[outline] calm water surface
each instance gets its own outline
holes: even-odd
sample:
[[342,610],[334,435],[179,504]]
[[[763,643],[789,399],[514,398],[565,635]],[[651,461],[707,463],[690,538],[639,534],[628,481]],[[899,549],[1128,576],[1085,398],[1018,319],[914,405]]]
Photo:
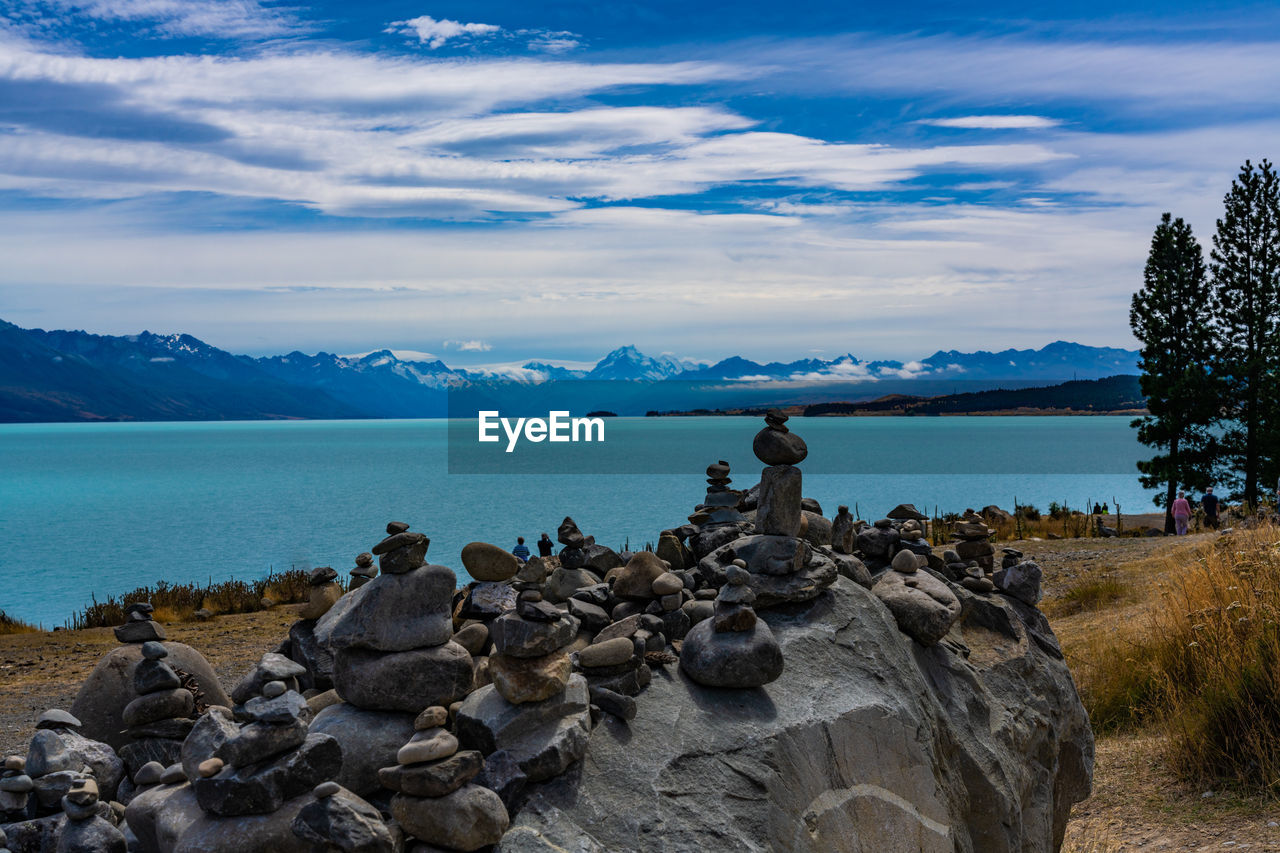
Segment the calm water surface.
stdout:
[[[457,556],[465,543],[478,539],[511,546],[519,534],[531,541],[571,514],[586,533],[615,548],[656,541],[659,530],[681,524],[705,493],[704,467],[719,458],[731,462],[736,487],[745,488],[757,480],[760,464],[750,453],[751,436],[763,425],[755,418],[621,418],[607,422],[613,458],[574,445],[564,468],[578,473],[450,474],[444,421],[389,421],[0,425],[0,611],[53,627],[90,601],[158,581],[191,582],[259,577],[272,569],[332,565],[345,575],[355,555],[377,543],[388,520],[403,520],[432,538],[428,559],[462,570]],[[1020,501],[1044,507],[1053,499],[1081,507],[1088,500],[1119,500],[1126,512],[1147,511],[1151,496],[1139,487],[1132,463],[1144,455],[1124,417],[986,417],[982,418],[831,418],[791,421],[811,447],[804,469],[806,495],[820,500],[828,517],[844,502],[874,520],[900,501],[945,511]],[[648,454],[643,465],[618,465],[618,447]],[[516,457],[509,470],[523,470]]]

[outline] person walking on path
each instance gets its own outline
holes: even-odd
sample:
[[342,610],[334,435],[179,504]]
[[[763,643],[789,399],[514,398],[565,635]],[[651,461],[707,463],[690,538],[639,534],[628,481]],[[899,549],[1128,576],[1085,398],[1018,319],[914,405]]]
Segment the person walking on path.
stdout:
[[1183,536],[1188,534],[1188,524],[1192,513],[1189,501],[1186,498],[1185,492],[1179,490],[1177,499],[1173,503],[1171,510],[1175,521],[1176,535]]
[[521,563],[527,562],[531,553],[529,548],[525,545],[525,541],[523,537],[518,537],[517,545],[511,551]]
[[1213,492],[1213,488],[1209,487],[1201,500],[1201,506],[1204,512],[1206,525],[1212,529],[1217,529],[1219,525],[1219,502],[1217,497]]
[[554,545],[548,534],[544,532],[541,536],[537,543],[540,557],[550,557],[553,551]]

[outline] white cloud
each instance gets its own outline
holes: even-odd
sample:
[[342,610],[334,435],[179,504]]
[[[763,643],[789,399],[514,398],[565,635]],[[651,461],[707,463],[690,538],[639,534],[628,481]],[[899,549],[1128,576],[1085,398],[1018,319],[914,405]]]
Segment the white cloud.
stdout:
[[486,352],[492,350],[492,345],[482,340],[473,339],[471,340],[448,340],[443,342],[443,346],[447,349],[453,349],[459,352]]
[[503,29],[497,25],[481,23],[463,23],[448,19],[436,19],[427,15],[390,23],[386,29],[387,33],[403,33],[416,35],[419,42],[434,50],[444,46],[448,41],[462,37],[493,36]]
[[1056,119],[1032,115],[973,115],[957,117],[920,120],[920,123],[938,127],[964,129],[1043,129],[1057,127],[1062,123]]
[[311,28],[287,9],[270,7],[257,0],[49,0],[50,5],[62,10],[63,14],[79,16],[112,23],[131,23],[148,25],[153,34],[168,37],[188,37],[192,36],[227,39],[266,39],[306,32]]

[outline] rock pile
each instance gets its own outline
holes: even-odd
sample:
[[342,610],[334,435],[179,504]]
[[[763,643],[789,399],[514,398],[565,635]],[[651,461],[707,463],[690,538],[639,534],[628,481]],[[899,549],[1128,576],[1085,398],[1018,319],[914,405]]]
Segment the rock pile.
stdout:
[[599,551],[599,547],[583,534],[571,517],[566,516],[558,528],[557,537],[563,548],[558,556],[559,566],[552,570],[543,589],[543,593],[547,601],[555,604],[564,603],[576,590],[602,583],[602,573],[596,573],[591,563],[593,552],[602,558],[599,562],[611,569],[621,564],[621,559],[613,552],[606,548],[611,558]]
[[[731,489],[730,466],[726,461],[721,460],[707,467],[707,491],[702,503],[687,518],[694,528],[688,535],[689,551],[694,560],[699,560],[724,544],[754,531],[756,524],[739,510],[745,498],[744,493]],[[678,530],[671,533],[678,535]]]
[[727,582],[720,590],[715,600],[713,618],[701,622],[690,631],[681,648],[680,667],[690,678],[705,686],[735,688],[757,687],[777,679],[783,671],[783,657],[782,652],[768,625],[758,618],[752,607],[755,597],[750,586],[750,575],[744,561],[736,560],[727,568]]
[[994,547],[990,541],[990,530],[981,517],[969,510],[954,527],[953,536],[957,541],[954,548],[962,561],[975,561],[984,573],[990,573],[994,566]]
[[4,761],[3,770],[0,774],[0,823],[9,823],[27,820],[35,817],[36,809],[35,789],[33,780],[25,771],[26,760],[21,756],[7,756]]
[[336,582],[337,572],[330,567],[321,567],[312,570],[309,576],[309,583],[310,587],[308,603],[300,611],[300,617],[305,620],[318,620],[339,600],[343,593],[341,586]]
[[166,662],[169,652],[163,643],[154,640],[143,643],[141,650],[142,660],[136,665],[133,675],[133,687],[137,696],[124,709],[122,716],[130,742],[119,750],[131,777],[144,765],[154,760],[167,767],[177,762],[183,741],[192,729],[196,718],[206,709],[197,707],[195,694],[185,687],[179,674]]
[[149,641],[161,641],[167,638],[161,625],[151,619],[154,609],[151,604],[143,602],[136,602],[128,605],[125,610],[126,616],[126,623],[113,629],[117,640],[122,643],[143,643]]
[[472,851],[498,842],[510,823],[506,807],[495,792],[472,782],[483,768],[483,757],[478,750],[459,750],[459,740],[446,727],[449,713],[445,707],[433,706],[424,710],[415,721],[415,734],[398,752],[396,765],[379,769],[379,781],[394,793],[390,803],[391,814],[409,835],[434,847],[460,851]]
[[[719,588],[726,583],[726,568],[736,560],[744,561],[750,574],[750,583],[758,607],[813,599],[833,582],[838,573],[835,551],[800,538],[803,519],[802,476],[795,464],[804,459],[808,452],[804,440],[784,426],[788,418],[777,410],[771,410],[766,417],[766,427],[756,435],[753,446],[757,456],[765,464],[759,489],[754,534],[733,539],[715,549],[700,561],[698,571],[709,585]],[[856,558],[849,557],[849,572],[856,572]]]
[[[129,749],[135,740],[128,732],[132,725],[124,720],[124,709],[139,697],[135,683],[135,672],[144,659],[143,649],[150,643],[161,645],[166,652],[165,662],[178,676],[184,688],[193,692],[195,709],[216,705],[230,707],[232,703],[207,660],[196,650],[184,644],[170,641],[161,642],[164,635],[162,627],[149,619],[153,609],[148,603],[131,604],[126,624],[115,629],[116,635],[124,644],[105,655],[82,685],[69,711],[84,724],[79,732],[88,739],[106,744],[129,760],[125,752],[138,753],[130,767],[131,775],[150,759],[143,756],[144,748]],[[173,723],[168,726],[172,737],[181,737],[176,733],[185,724]],[[98,778],[99,788],[105,793],[103,780]]]
[[360,587],[378,575],[378,569],[373,564],[373,555],[369,552],[361,552],[355,559],[355,568],[350,570],[350,578],[349,589],[354,590]]
[[452,601],[457,578],[450,568],[425,563],[429,539],[400,521],[387,524],[387,538],[371,549],[380,559],[381,574],[346,597],[331,613],[337,614],[330,625],[327,619],[317,625],[317,635],[324,629],[334,658],[332,684],[344,702],[322,709],[311,726],[312,731],[334,736],[347,758],[336,781],[362,797],[379,791],[377,770],[394,763],[397,750],[413,734],[413,720],[426,706],[447,706],[466,695],[474,680],[472,655],[453,640]]
[[67,817],[60,833],[56,853],[126,853],[127,847],[125,836],[105,816],[116,816],[109,804],[100,801],[98,785],[92,777],[82,777],[76,781],[62,798],[62,807]]

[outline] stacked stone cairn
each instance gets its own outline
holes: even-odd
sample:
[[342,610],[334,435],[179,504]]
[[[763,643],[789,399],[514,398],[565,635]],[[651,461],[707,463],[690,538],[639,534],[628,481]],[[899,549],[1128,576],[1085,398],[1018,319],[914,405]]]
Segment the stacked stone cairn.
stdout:
[[723,545],[755,530],[755,523],[739,510],[745,496],[741,491],[731,489],[730,466],[723,459],[707,467],[707,491],[703,501],[688,518],[695,529],[688,537],[690,552],[695,559],[700,559]]
[[92,776],[78,778],[62,798],[62,808],[66,815],[66,822],[62,825],[55,853],[126,853],[127,845],[125,837],[115,825],[119,818],[108,803],[100,801],[98,784]]
[[113,629],[116,639],[122,643],[143,643],[149,641],[162,641],[166,639],[166,635],[162,626],[151,619],[154,609],[150,603],[142,602],[137,602],[127,605],[125,613],[126,623]]
[[26,761],[22,756],[14,755],[5,758],[3,768],[0,772],[0,823],[11,823],[33,819],[36,815],[37,800],[34,794],[35,788],[33,780],[26,772]]
[[584,754],[591,725],[587,686],[582,676],[573,674],[567,648],[578,639],[580,622],[567,605],[552,603],[548,591],[557,583],[556,572],[564,585],[558,592],[578,593],[577,581],[564,573],[587,574],[592,581],[580,588],[598,589],[600,580],[584,568],[593,545],[567,517],[557,533],[562,544],[561,565],[548,579],[545,565],[536,557],[518,568],[514,558],[494,546],[477,547],[464,558],[485,576],[514,576],[510,588],[517,598],[514,607],[486,623],[492,650],[487,663],[487,683],[479,685],[456,709],[457,734],[464,745],[486,756],[482,784],[498,793],[504,803],[513,804],[526,784],[557,776]]
[[415,719],[415,734],[397,753],[395,766],[379,769],[379,781],[395,793],[390,802],[390,810],[397,823],[411,836],[436,849],[472,851],[498,842],[509,825],[509,816],[503,801],[493,790],[472,783],[484,767],[484,758],[478,750],[460,750],[458,738],[446,728],[450,715],[444,706],[433,706],[426,709]]
[[467,586],[461,603],[455,611],[455,620],[463,620],[452,640],[472,654],[474,661],[474,686],[480,686],[489,681],[487,654],[491,646],[489,624],[495,619],[516,609],[516,594],[520,590],[540,591],[547,571],[539,558],[533,558],[522,566],[513,554],[495,545],[474,541],[463,548],[461,555],[464,568],[474,580]]
[[379,769],[394,764],[396,752],[413,733],[413,720],[425,707],[450,705],[470,691],[474,679],[472,654],[453,640],[452,614],[456,577],[450,568],[424,562],[430,541],[401,521],[387,524],[387,537],[370,550],[379,558],[380,574],[354,592],[333,611],[339,614],[329,627],[328,640],[334,659],[332,680],[337,695],[345,701],[321,709],[310,728],[337,737],[347,758],[337,782],[365,798],[381,790],[377,775]]
[[[815,545],[800,536],[803,519],[802,474],[796,466],[808,453],[805,441],[786,427],[787,416],[774,408],[765,416],[766,426],[754,437],[753,450],[758,459],[765,463],[759,488],[755,524],[756,533],[734,539],[718,547],[700,561],[698,570],[708,584],[718,588],[726,583],[726,568],[738,558],[746,562],[757,607],[811,600],[833,583],[838,573],[837,554],[828,547]],[[849,563],[848,571],[854,572],[859,561],[852,557],[841,557]],[[869,583],[869,575],[862,581]]]
[[768,625],[758,618],[751,605],[756,599],[750,585],[751,575],[744,560],[735,560],[726,571],[727,581],[717,594],[712,618],[701,622],[693,628],[683,642],[680,654],[680,668],[693,680],[707,687],[749,688],[762,686],[778,678],[782,674],[784,662],[781,649]]
[[855,543],[857,532],[856,523],[847,505],[839,505],[837,514],[832,521],[831,546],[835,552],[845,555],[854,555]]
[[349,590],[354,590],[364,585],[378,575],[378,569],[373,564],[373,555],[369,552],[361,552],[355,559],[355,568],[350,570]]
[[299,613],[300,617],[305,620],[317,620],[324,616],[342,596],[343,591],[340,585],[336,582],[337,572],[332,568],[327,566],[313,569],[309,576],[310,589],[308,602]]
[[[558,556],[559,565],[551,571],[542,590],[545,599],[552,604],[564,603],[577,590],[598,585],[603,580],[591,564],[594,556],[602,556],[600,549],[591,538],[585,536],[571,517],[565,517],[557,531],[557,540],[564,546]],[[604,554],[605,564],[611,568],[621,565],[621,560],[610,550],[606,549],[613,559]]]
[[121,748],[120,753],[132,777],[144,765],[154,760],[167,767],[178,761],[183,741],[192,729],[196,719],[205,709],[197,705],[197,697],[185,686],[182,677],[164,660],[170,655],[165,645],[157,640],[148,640],[142,644],[142,657],[133,672],[133,687],[137,697],[124,708],[123,717],[131,742]]

